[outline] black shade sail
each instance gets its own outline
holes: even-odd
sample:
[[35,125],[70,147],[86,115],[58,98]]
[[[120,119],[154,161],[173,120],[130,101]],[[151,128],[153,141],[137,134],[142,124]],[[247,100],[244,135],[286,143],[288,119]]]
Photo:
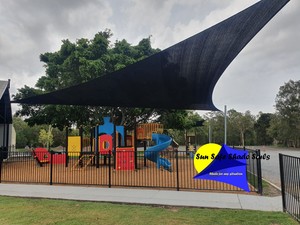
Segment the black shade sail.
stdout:
[[78,105],[101,106],[128,107],[180,109],[211,110],[217,110],[212,101],[212,96],[213,90],[219,78],[228,66],[246,45],[264,26],[289,0],[263,0],[235,15],[177,44],[134,64],[130,65],[125,68],[81,84],[53,92],[16,101],[16,103],[39,104]]

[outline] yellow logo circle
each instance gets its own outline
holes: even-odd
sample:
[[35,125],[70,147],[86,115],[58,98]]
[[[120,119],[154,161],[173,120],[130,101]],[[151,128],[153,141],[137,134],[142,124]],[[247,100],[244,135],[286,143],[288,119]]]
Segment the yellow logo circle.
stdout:
[[216,156],[217,156],[220,151],[222,147],[222,146],[217,144],[211,143],[203,145],[199,148],[194,156],[194,166],[197,172],[200,173],[212,163],[215,157]]

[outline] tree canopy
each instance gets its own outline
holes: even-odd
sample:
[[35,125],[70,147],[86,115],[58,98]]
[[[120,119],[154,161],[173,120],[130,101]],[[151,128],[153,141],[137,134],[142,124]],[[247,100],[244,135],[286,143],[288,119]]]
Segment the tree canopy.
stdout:
[[256,131],[257,144],[260,145],[269,145],[273,144],[273,140],[272,136],[268,133],[269,128],[270,130],[270,125],[272,117],[272,114],[270,113],[260,113],[254,125],[255,133]]
[[[253,129],[255,121],[255,117],[248,110],[244,113],[238,112],[233,109],[229,109],[227,115],[227,144],[230,145],[242,145],[240,146],[250,145],[255,143],[255,139]],[[222,144],[224,143],[224,116],[223,112],[212,112],[207,114],[205,118],[207,122],[205,123],[206,129],[211,129],[211,134],[212,142]]]
[[291,80],[281,86],[275,100],[276,104],[276,114],[273,116],[270,127],[269,132],[276,140],[282,143],[287,146],[300,147],[300,81],[295,81]]

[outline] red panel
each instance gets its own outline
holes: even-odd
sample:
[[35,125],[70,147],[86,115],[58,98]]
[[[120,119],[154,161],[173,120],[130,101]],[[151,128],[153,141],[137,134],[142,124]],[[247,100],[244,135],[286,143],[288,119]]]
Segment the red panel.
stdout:
[[[36,156],[41,163],[50,162],[51,160],[51,155],[46,148],[36,148],[35,151]],[[66,154],[53,154],[52,156],[53,164],[64,164],[66,160]]]
[[66,154],[53,154],[52,158],[53,162],[53,164],[64,164],[66,161]]
[[113,136],[105,134],[100,136],[99,137],[99,146],[100,154],[109,154],[109,151],[112,151],[113,144],[112,137]]
[[134,162],[134,148],[127,147],[123,147],[121,148],[117,148],[116,159],[116,170],[133,170],[135,169]]

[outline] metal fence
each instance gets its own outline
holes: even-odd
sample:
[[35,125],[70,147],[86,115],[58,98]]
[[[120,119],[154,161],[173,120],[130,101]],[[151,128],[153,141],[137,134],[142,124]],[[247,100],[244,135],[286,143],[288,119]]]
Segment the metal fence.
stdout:
[[[110,154],[96,158],[97,156],[91,153],[87,153],[81,154],[77,152],[68,152],[69,157],[66,158],[66,152],[56,152],[52,151],[43,156],[40,156],[46,153],[36,151],[33,153],[32,151],[16,152],[11,152],[10,157],[5,160],[0,160],[0,182],[33,183],[56,184],[93,185],[112,187],[116,186],[129,187],[141,187],[162,188],[180,190],[198,190],[235,191],[244,191],[239,188],[225,183],[207,180],[192,179],[197,173],[194,167],[193,158],[193,154],[187,154],[186,151],[164,151],[160,153],[160,157],[167,160],[170,164],[170,168],[161,167],[157,168],[157,164],[144,158],[144,151],[136,151],[132,157],[132,152],[123,151],[116,156],[115,154]],[[259,178],[260,168],[256,161],[248,161],[248,175],[250,191],[261,193],[259,186]]]
[[279,156],[280,172],[281,180],[282,198],[283,206],[283,210],[291,215],[297,220],[300,222],[300,158],[282,154],[280,152]]
[[5,160],[10,157],[11,154],[16,153],[17,153],[15,146],[0,146],[0,149],[2,160]]
[[250,184],[256,189],[258,193],[262,194],[263,190],[262,183],[261,161],[261,157],[260,150],[255,150],[247,149],[249,156],[249,157],[247,160],[247,179]]
[[235,149],[244,151],[248,151],[249,156],[247,159],[247,179],[249,184],[255,189],[257,193],[262,194],[263,190],[262,183],[261,161],[261,154],[259,149],[247,149],[244,147],[232,147]]

